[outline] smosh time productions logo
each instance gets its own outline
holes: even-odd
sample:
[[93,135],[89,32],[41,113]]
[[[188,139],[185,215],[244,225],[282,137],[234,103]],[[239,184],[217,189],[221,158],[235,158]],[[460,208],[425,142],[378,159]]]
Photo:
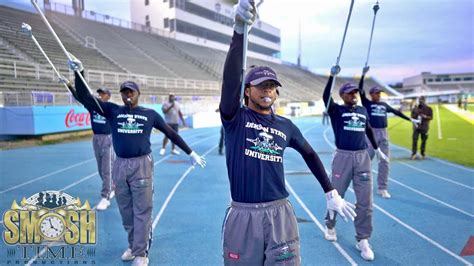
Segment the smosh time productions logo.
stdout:
[[3,256],[7,265],[42,264],[78,264],[85,265],[95,264],[95,246],[97,238],[96,229],[96,212],[90,206],[88,200],[81,204],[81,200],[61,191],[42,191],[27,198],[23,197],[19,205],[14,199],[10,208],[3,213],[3,225],[4,229],[2,234],[3,240],[8,246]]

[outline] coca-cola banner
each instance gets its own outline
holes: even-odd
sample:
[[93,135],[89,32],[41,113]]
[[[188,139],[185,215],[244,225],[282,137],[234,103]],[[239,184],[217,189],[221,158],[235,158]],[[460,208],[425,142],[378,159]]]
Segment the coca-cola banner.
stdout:
[[[50,134],[73,131],[86,130],[91,128],[91,118],[89,113],[84,107],[75,105],[69,106],[31,106],[25,107],[0,107],[0,135],[39,135]],[[153,109],[161,114],[161,105],[156,104],[152,105],[144,105],[145,107]]]
[[91,121],[89,112],[83,106],[53,106],[43,107],[35,106],[33,107],[35,135],[47,134],[51,133],[72,131],[91,129]]

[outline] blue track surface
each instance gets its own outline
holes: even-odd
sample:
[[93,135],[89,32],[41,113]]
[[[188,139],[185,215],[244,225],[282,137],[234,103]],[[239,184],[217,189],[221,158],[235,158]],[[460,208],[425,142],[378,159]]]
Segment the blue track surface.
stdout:
[[[303,265],[339,265],[360,264],[395,265],[461,265],[474,263],[474,256],[459,256],[470,236],[474,236],[474,170],[435,159],[420,161],[408,161],[409,151],[393,145],[389,188],[393,199],[386,200],[374,194],[374,232],[370,241],[375,253],[375,261],[371,263],[363,261],[355,247],[353,223],[337,222],[338,241],[334,244],[326,241],[319,225],[324,223],[325,201],[322,190],[308,170],[299,154],[289,149],[285,154],[285,171],[291,200],[299,220]],[[207,153],[208,168],[189,171],[188,158],[184,155],[162,157],[158,155],[162,135],[152,135],[155,164],[154,223],[153,242],[150,252],[150,265],[222,265],[221,252],[221,226],[225,210],[230,198],[224,157],[217,154],[216,146],[219,136],[219,128],[184,130],[181,135],[199,154]],[[13,200],[17,201],[43,190],[64,190],[69,194],[91,202],[94,206],[100,199],[100,179],[98,175],[90,141],[18,149],[0,152],[1,181],[0,188],[0,208],[2,212],[9,209]],[[131,265],[120,260],[120,255],[127,246],[126,236],[114,199],[110,208],[104,212],[98,212],[98,240],[95,258],[96,265]],[[330,128],[321,126],[319,118],[302,118],[295,121],[320,156],[329,172],[333,149],[333,134]],[[8,246],[1,242],[0,264],[5,266],[9,261],[6,252]],[[354,194],[349,190],[345,199],[355,202]],[[41,264],[42,258],[32,263]]]

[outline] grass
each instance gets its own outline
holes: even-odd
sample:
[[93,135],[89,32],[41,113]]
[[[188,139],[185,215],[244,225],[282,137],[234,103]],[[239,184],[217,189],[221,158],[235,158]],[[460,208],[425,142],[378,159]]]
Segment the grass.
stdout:
[[474,104],[469,104],[467,109],[469,110],[467,111],[474,112]]
[[[459,117],[443,107],[439,106],[439,114],[441,122],[442,139],[438,139],[437,112],[436,106],[432,105],[434,119],[430,123],[429,135],[426,148],[426,155],[436,157],[467,166],[474,167],[474,126]],[[389,120],[389,125],[388,127],[390,139],[392,143],[405,147],[411,150],[412,140],[412,124],[398,117],[391,117]],[[422,142],[419,138],[418,145]]]

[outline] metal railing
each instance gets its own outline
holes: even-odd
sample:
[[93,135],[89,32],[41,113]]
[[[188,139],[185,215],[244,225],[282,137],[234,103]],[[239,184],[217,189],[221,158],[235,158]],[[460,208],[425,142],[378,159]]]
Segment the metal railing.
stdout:
[[[10,92],[8,91],[0,91],[0,108],[6,106],[54,106],[77,105],[82,105],[76,101],[70,93],[66,92],[34,91],[21,92],[15,91]],[[187,114],[202,111],[206,111],[217,108],[219,100],[219,97],[215,96],[179,96],[179,102],[183,104],[183,109]],[[168,100],[168,95],[161,95],[141,94],[139,101],[140,105],[147,104],[160,104]],[[113,94],[110,101],[120,105],[123,104],[121,97],[117,94]]]
[[[195,90],[207,90],[218,91],[220,88],[219,83],[215,81],[173,78],[161,77],[156,77],[137,74],[91,70],[85,70],[86,81],[102,86],[109,85],[113,85],[117,86],[127,80],[132,80],[147,88],[160,88],[172,90],[174,89]],[[0,75],[13,77],[15,79],[49,80],[54,81],[59,80],[50,66],[20,61],[5,59],[0,59]],[[74,73],[66,69],[57,69],[72,81],[74,78]]]

